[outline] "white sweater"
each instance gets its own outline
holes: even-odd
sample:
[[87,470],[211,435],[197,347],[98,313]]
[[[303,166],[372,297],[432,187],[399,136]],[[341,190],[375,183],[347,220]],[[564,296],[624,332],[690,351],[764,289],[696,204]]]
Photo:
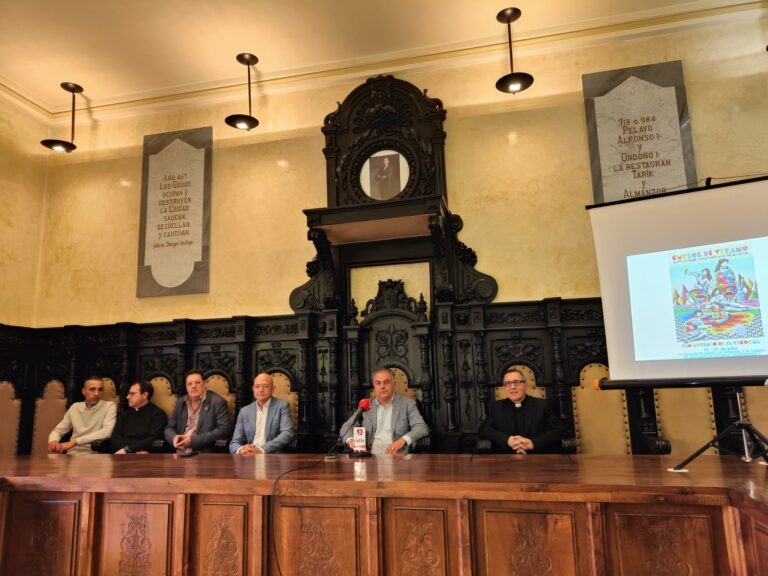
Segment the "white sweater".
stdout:
[[87,408],[85,402],[78,402],[73,404],[62,419],[49,435],[48,442],[59,441],[63,435],[72,430],[72,435],[71,439],[76,441],[77,445],[68,452],[90,452],[90,445],[93,441],[110,438],[116,421],[116,406],[114,402],[100,400],[93,408]]

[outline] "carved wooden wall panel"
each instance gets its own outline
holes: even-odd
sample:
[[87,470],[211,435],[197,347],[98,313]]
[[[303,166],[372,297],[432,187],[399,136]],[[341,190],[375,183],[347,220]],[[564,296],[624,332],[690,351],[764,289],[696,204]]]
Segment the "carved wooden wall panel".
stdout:
[[424,499],[388,499],[383,501],[382,550],[383,574],[388,575],[443,576],[465,574],[471,574],[470,534],[468,508],[468,502]]
[[537,503],[492,501],[481,501],[474,504],[474,522],[476,573],[491,576],[564,576],[593,574],[589,552],[596,545],[588,539],[594,528],[590,527],[586,504],[547,502]]
[[2,560],[2,573],[10,575],[41,576],[65,576],[84,573],[86,561],[89,508],[89,497],[84,494],[68,494],[40,492],[10,494],[4,529],[4,554]]
[[747,574],[752,574],[763,575],[768,574],[768,514],[763,513],[755,509],[749,509],[740,511],[739,516],[741,523],[741,534],[743,538],[743,546],[745,554],[745,561],[747,569]]
[[606,545],[608,570],[610,574],[635,575],[678,574],[685,575],[694,574],[704,576],[709,575],[730,574],[726,537],[721,509],[712,507],[673,505],[647,505],[618,504],[605,506]]
[[190,574],[202,576],[239,576],[249,574],[261,574],[263,567],[262,556],[264,552],[263,509],[261,497],[252,497],[217,495],[195,495],[193,499],[189,525],[190,535]]
[[105,494],[99,498],[99,516],[96,522],[94,538],[97,548],[93,558],[95,573],[122,576],[140,575],[145,576],[180,574],[183,558],[184,509],[184,494],[167,495],[157,494]]
[[368,510],[365,499],[339,498],[280,497],[274,505],[274,527],[275,549],[270,551],[272,573],[277,573],[274,553],[277,557],[282,574],[310,574],[320,576],[327,575],[378,574],[378,563],[371,549],[377,549],[375,523],[377,518],[373,518],[373,530],[368,517],[377,512]]

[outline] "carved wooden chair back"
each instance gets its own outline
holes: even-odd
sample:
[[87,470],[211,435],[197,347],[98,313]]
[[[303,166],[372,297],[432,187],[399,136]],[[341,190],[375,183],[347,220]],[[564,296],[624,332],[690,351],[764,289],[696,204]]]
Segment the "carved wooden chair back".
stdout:
[[273,396],[280,399],[288,402],[295,433],[298,429],[298,393],[291,391],[291,383],[289,377],[279,371],[271,374],[274,384],[274,389]]
[[42,398],[36,399],[35,406],[35,414],[33,431],[32,454],[46,454],[48,450],[48,436],[55,426],[61,421],[67,410],[67,400],[65,396],[65,389],[63,383],[57,380],[52,380],[45,385]]
[[0,383],[0,456],[12,456],[16,454],[18,439],[20,417],[21,403],[15,396],[15,390],[12,384],[6,380]]
[[631,454],[631,447],[625,391],[603,391],[595,387],[595,381],[608,376],[608,368],[599,362],[586,365],[581,371],[579,386],[571,388],[576,439],[578,453],[606,455]]
[[227,401],[230,418],[234,421],[235,401],[235,394],[230,393],[230,384],[225,376],[218,374],[213,374],[206,379],[207,388],[220,396]]
[[166,378],[162,376],[157,376],[148,381],[153,385],[154,391],[153,396],[151,401],[165,412],[167,417],[170,418],[176,404],[177,399],[177,395],[172,392],[172,386],[170,381]]
[[102,394],[101,399],[105,401],[111,401],[119,406],[120,402],[120,398],[118,394],[117,387],[114,381],[109,378],[103,378],[104,390]]

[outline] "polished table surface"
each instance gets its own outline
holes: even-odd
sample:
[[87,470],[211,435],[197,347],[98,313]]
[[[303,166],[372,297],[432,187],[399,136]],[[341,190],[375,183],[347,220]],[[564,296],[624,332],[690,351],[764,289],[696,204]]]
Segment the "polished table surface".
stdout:
[[184,459],[173,455],[62,455],[24,456],[0,459],[0,476],[4,490],[36,490],[93,492],[170,491],[182,493],[210,493],[271,494],[279,477],[278,494],[371,497],[396,497],[418,493],[423,497],[525,499],[535,494],[537,499],[561,499],[611,502],[618,492],[623,500],[683,501],[716,504],[746,497],[762,505],[768,504],[768,467],[756,462],[746,463],[735,457],[703,455],[688,466],[689,473],[673,473],[666,470],[678,463],[679,458],[667,456],[619,456],[465,455],[421,454],[350,459],[344,456],[330,461],[319,454],[260,455],[248,457],[206,453]]
[[687,474],[668,472],[680,458],[667,456],[416,455],[326,459],[320,454],[257,455],[252,457],[212,454],[183,458],[172,455],[31,455],[0,459],[0,528],[0,573],[29,573],[29,542],[45,541],[33,560],[45,574],[121,574],[125,565],[141,564],[147,574],[197,575],[225,565],[241,574],[275,574],[278,560],[283,574],[353,574],[382,575],[412,573],[460,576],[495,574],[701,574],[768,575],[768,467],[756,462],[746,463],[735,457],[704,455],[689,465]]

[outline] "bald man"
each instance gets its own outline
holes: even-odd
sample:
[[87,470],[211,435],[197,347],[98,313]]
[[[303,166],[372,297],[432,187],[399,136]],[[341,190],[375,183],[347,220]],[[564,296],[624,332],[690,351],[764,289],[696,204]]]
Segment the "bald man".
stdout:
[[269,374],[261,373],[254,378],[253,391],[255,401],[241,409],[238,415],[234,433],[229,446],[230,453],[245,456],[257,454],[282,452],[289,446],[294,437],[293,429],[289,406],[287,402],[273,397],[274,387],[273,379]]

